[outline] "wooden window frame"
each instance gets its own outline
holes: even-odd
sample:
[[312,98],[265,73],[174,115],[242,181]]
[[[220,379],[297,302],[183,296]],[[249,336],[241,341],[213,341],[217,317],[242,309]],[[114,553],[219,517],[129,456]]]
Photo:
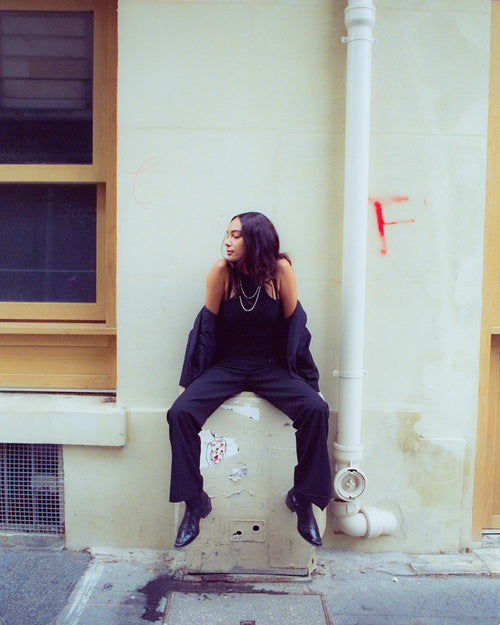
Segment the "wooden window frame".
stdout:
[[[0,11],[92,11],[94,18],[93,59],[93,152],[91,164],[0,164],[0,184],[11,183],[95,184],[97,189],[96,254],[96,303],[0,302],[0,360],[2,344],[19,345],[17,363],[15,351],[11,353],[12,367],[10,371],[0,365],[0,387],[15,388],[115,388],[116,384],[116,104],[117,64],[117,0],[4,0],[0,0]],[[66,374],[72,355],[66,344],[61,351],[62,336],[76,337],[79,348],[101,344],[101,353],[97,349],[95,372],[92,367],[92,349],[86,352],[85,364],[78,375],[78,367],[69,367],[76,373],[72,376]],[[60,360],[60,372],[50,365],[50,374],[44,374],[39,348],[42,343],[49,363]],[[78,349],[73,356],[78,359],[85,349]],[[109,364],[104,375],[102,364],[103,360]],[[33,339],[30,348],[30,335]],[[104,343],[102,337],[108,337]],[[53,350],[47,349],[52,344]]]
[[500,491],[498,484],[500,477],[500,324],[500,283],[498,278],[500,270],[499,239],[498,234],[500,222],[500,162],[498,158],[498,149],[500,145],[500,78],[498,70],[500,66],[500,43],[498,36],[500,29],[500,0],[492,0],[491,8],[490,66],[487,169],[483,267],[482,311],[479,365],[478,408],[472,520],[472,540],[480,541],[484,529],[500,529],[500,517],[499,513]]

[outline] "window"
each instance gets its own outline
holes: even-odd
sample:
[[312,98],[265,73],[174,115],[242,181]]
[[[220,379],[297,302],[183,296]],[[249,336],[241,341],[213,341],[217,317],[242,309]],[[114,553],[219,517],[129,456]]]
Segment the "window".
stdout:
[[0,388],[113,388],[115,384],[116,325],[115,321],[116,121],[116,0],[0,0]]
[[4,163],[92,163],[93,12],[33,11],[3,11],[0,15],[1,69],[2,80],[0,130],[3,139],[0,148],[0,159]]
[[71,185],[37,184],[28,185],[16,183],[0,186],[0,298],[1,302],[96,302],[96,185]]

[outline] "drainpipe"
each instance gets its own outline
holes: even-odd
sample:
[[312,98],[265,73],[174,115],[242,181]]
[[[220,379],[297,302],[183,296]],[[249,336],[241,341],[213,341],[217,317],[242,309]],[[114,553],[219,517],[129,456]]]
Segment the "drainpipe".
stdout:
[[366,487],[366,477],[357,465],[362,457],[361,432],[364,334],[365,317],[366,249],[368,201],[371,63],[371,54],[373,42],[372,31],[375,20],[375,9],[370,0],[349,0],[344,13],[348,36],[342,40],[347,43],[345,158],[343,248],[341,336],[339,382],[339,409],[336,441],[334,445],[335,473],[333,484],[335,498],[331,505],[335,519],[334,531],[367,538],[392,533],[398,523],[392,513],[380,511],[375,508],[361,508],[359,499]]

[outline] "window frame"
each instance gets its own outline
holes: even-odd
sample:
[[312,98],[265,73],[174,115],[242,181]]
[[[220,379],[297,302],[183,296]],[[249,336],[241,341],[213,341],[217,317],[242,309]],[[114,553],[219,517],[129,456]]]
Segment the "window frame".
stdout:
[[94,16],[93,61],[93,151],[91,164],[0,164],[0,184],[25,183],[96,184],[97,191],[96,264],[96,303],[0,302],[0,389],[18,390],[50,389],[67,390],[91,389],[96,391],[116,389],[116,161],[117,139],[116,105],[117,97],[117,0],[0,0],[0,11],[92,11]]
[[116,255],[113,232],[115,219],[116,187],[116,106],[116,64],[112,60],[116,41],[112,41],[113,35],[113,2],[94,0],[73,0],[69,3],[62,0],[0,0],[0,10],[33,11],[92,11],[94,16],[93,69],[93,147],[91,164],[0,164],[0,184],[17,183],[56,183],[67,184],[88,183],[97,185],[96,302],[90,303],[0,302],[0,325],[9,322],[55,322],[66,321],[114,324],[114,312],[115,292],[114,282],[115,266],[114,259]]

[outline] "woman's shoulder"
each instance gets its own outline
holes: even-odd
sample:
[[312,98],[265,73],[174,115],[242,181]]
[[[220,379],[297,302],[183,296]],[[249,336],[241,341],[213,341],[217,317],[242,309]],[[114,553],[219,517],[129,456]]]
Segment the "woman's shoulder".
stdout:
[[279,298],[282,302],[284,315],[286,319],[293,314],[297,304],[297,288],[295,275],[290,262],[287,258],[282,258],[277,261],[278,265],[278,288]]
[[219,259],[212,267],[207,277],[207,286],[205,306],[214,314],[218,314],[221,301],[227,293],[229,280],[229,267],[224,259]]
[[229,268],[226,260],[222,258],[216,261],[209,272],[218,275],[229,275]]
[[214,264],[210,270],[208,275],[207,280],[212,286],[218,285],[222,285],[226,286],[229,280],[230,273],[229,268],[225,259],[218,259]]
[[277,260],[278,272],[279,277],[284,277],[289,276],[294,274],[291,262],[287,257],[282,257]]

